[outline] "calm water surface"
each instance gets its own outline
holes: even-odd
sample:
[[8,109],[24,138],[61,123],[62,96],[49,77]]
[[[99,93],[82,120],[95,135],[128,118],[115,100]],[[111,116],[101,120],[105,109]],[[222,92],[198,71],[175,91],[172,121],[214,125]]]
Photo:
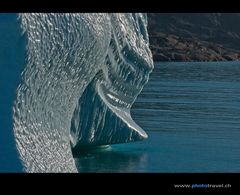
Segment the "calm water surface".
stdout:
[[149,137],[146,141],[124,144],[114,145],[109,148],[96,151],[88,151],[78,158],[75,159],[80,172],[156,172],[160,173],[171,172],[240,172],[240,62],[193,62],[183,63],[175,62],[169,63],[155,63],[155,68],[150,77],[149,82],[142,91],[132,109],[132,115],[135,121],[148,133]]

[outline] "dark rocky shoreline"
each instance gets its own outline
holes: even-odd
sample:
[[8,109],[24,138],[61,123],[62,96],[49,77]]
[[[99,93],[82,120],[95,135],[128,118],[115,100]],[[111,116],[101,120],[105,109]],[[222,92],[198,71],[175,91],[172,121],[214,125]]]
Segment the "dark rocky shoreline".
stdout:
[[150,45],[153,55],[154,61],[231,61],[240,60],[240,13],[235,13],[216,14],[212,13],[186,13],[188,14],[180,13],[181,14],[173,13],[150,13],[148,14]]

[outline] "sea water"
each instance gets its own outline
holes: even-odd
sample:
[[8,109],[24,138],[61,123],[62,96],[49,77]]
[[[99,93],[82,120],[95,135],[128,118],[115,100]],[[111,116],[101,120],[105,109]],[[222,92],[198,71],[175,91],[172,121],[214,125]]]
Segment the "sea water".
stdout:
[[240,172],[240,93],[240,62],[158,62],[150,76],[150,80],[137,99],[132,108],[132,115],[134,119],[147,133],[149,137],[147,140],[133,143],[113,145],[106,149],[85,152],[82,155],[75,159],[79,172],[149,172],[166,173],[213,172]]

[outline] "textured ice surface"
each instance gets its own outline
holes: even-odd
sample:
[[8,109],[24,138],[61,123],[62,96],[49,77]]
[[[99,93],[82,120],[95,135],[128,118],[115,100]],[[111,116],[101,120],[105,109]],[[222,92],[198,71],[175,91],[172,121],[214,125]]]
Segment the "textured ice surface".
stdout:
[[130,108],[146,82],[153,67],[152,57],[149,47],[147,29],[147,21],[146,14],[97,14],[93,13],[83,14],[47,14],[36,13],[32,14],[20,14],[23,34],[27,39],[26,48],[27,53],[25,69],[22,73],[22,80],[17,89],[17,95],[14,107],[14,131],[18,150],[24,166],[27,172],[77,172],[72,152],[78,152],[81,148],[108,144],[121,143],[140,140],[147,137],[146,133],[131,119]]

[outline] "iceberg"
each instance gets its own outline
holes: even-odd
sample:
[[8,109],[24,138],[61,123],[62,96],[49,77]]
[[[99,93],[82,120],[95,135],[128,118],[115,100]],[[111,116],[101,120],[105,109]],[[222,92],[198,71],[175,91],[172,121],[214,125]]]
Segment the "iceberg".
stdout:
[[105,145],[137,141],[147,138],[145,131],[132,120],[130,110],[132,105],[146,83],[153,68],[152,54],[150,50],[147,29],[147,15],[140,13],[73,13],[69,14],[45,13],[25,13],[19,15],[22,32],[22,36],[26,41],[26,55],[24,69],[21,75],[21,80],[17,88],[16,97],[13,108],[14,112],[14,133],[19,154],[26,172],[77,172],[73,154],[77,154],[81,149]]

